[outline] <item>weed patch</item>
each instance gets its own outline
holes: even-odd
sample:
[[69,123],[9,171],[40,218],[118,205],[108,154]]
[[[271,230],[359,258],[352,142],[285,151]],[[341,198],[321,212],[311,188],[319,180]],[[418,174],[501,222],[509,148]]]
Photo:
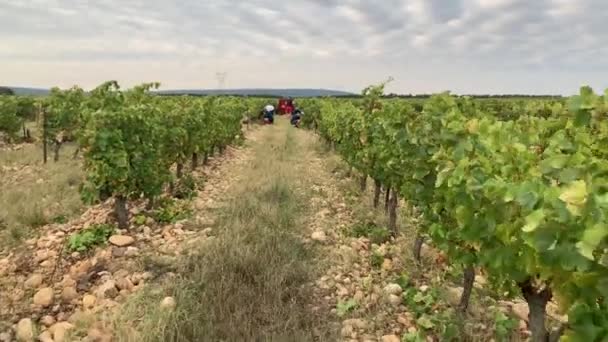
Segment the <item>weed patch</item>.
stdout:
[[115,229],[113,226],[105,224],[101,224],[97,225],[94,225],[86,229],[76,233],[70,236],[68,240],[67,246],[69,251],[73,252],[75,251],[79,252],[83,252],[88,250],[95,246],[105,244],[110,236],[114,233]]
[[373,252],[370,256],[370,263],[373,268],[379,269],[382,265],[384,261],[384,257],[383,255],[376,252]]
[[184,174],[176,183],[173,195],[175,198],[182,199],[191,199],[196,196],[197,184],[195,178],[190,174]]
[[351,235],[355,237],[364,237],[369,238],[372,243],[380,245],[388,241],[391,236],[390,232],[387,228],[378,226],[372,222],[365,223],[359,223],[355,225],[352,229]]
[[155,221],[159,223],[164,224],[174,223],[181,220],[188,218],[191,214],[191,210],[186,203],[169,198],[163,198],[158,202],[159,208],[152,211],[152,216]]
[[354,299],[350,299],[346,301],[339,301],[336,306],[337,316],[342,317],[346,315],[350,312],[355,310],[358,306],[358,302]]

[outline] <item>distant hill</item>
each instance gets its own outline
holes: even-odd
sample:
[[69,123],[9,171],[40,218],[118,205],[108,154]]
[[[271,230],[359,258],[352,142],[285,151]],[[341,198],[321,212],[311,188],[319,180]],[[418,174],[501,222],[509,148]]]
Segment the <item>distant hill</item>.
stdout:
[[49,89],[37,88],[20,87],[16,87],[6,86],[6,88],[8,88],[12,89],[16,96],[17,95],[28,95],[41,96],[48,95],[50,91]]
[[221,90],[217,89],[199,90],[200,89],[167,90],[157,91],[156,93],[164,95],[181,95],[185,94],[192,95],[222,95],[245,96],[259,96],[282,97],[309,97],[332,96],[350,96],[354,95],[353,93],[342,91],[323,89],[281,89],[259,88],[252,88],[248,89],[229,89]]
[[[163,95],[196,95],[200,96],[205,95],[221,95],[244,96],[258,96],[281,97],[310,97],[333,96],[352,96],[356,94],[342,91],[323,89],[281,89],[259,88],[246,88],[244,89],[227,89],[223,90],[217,89],[188,89],[166,90],[156,91],[155,93]],[[16,95],[33,95],[40,96],[49,95],[50,89],[20,87],[14,87],[6,86],[14,91]]]

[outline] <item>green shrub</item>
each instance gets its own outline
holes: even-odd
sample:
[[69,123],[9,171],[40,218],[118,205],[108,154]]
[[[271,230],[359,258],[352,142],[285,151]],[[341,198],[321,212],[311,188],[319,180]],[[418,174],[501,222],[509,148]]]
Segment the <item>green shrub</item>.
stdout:
[[189,199],[193,198],[196,194],[196,190],[197,186],[195,178],[191,174],[187,174],[179,178],[175,187],[174,192],[174,197],[181,199]]
[[369,238],[372,243],[377,244],[381,244],[387,242],[390,238],[391,234],[390,234],[389,230],[383,227],[376,226],[372,221],[367,223],[360,223],[354,226],[352,230],[352,236],[357,237],[364,237]]
[[370,263],[373,268],[380,268],[382,265],[384,261],[384,257],[376,252],[374,252],[370,257]]
[[110,236],[114,233],[115,230],[113,226],[106,224],[98,224],[81,231],[73,234],[69,237],[68,244],[68,249],[73,252],[75,251],[80,252],[86,251],[95,246],[105,244]]
[[22,121],[18,114],[18,102],[16,98],[11,96],[0,96],[0,136],[4,136],[9,141],[16,137],[21,127]]
[[59,215],[54,216],[51,221],[54,223],[60,224],[64,224],[68,222],[68,218],[64,215],[63,214],[59,214]]
[[146,217],[147,216],[139,214],[141,215],[136,215],[133,220],[133,221],[136,225],[141,226],[145,224],[146,220]]
[[152,216],[156,222],[166,224],[170,223],[174,223],[180,220],[187,218],[190,214],[190,210],[183,204],[171,199],[166,198],[161,200],[159,204],[159,208],[155,210],[152,214]]
[[348,313],[354,310],[358,305],[357,301],[354,299],[350,299],[344,302],[339,300],[336,306],[337,314],[340,318],[344,316]]

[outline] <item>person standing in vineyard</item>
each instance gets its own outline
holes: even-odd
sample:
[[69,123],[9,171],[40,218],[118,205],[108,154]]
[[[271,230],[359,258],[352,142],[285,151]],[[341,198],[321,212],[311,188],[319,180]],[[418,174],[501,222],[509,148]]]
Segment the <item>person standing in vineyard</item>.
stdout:
[[292,114],[291,119],[291,124],[296,127],[299,127],[299,124],[301,120],[301,116],[303,113],[299,108],[295,108],[295,109]]
[[270,104],[269,104],[264,107],[264,113],[263,118],[265,123],[273,124],[274,118],[274,113],[275,107]]

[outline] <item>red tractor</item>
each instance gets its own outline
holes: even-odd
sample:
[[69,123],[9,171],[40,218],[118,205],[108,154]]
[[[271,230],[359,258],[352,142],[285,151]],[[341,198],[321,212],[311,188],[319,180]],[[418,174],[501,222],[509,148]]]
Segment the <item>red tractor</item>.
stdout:
[[295,105],[294,107],[293,99],[289,98],[280,98],[277,107],[277,114],[282,115],[286,114],[290,114],[293,112]]

